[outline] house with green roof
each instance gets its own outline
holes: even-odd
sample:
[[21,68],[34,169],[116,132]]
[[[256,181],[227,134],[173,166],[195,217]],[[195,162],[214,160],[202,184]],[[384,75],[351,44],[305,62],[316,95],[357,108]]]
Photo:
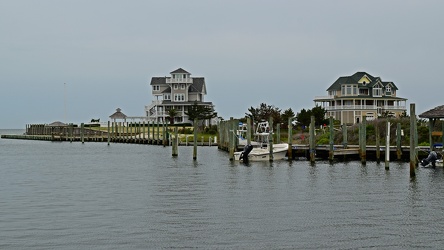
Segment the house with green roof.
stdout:
[[328,96],[315,97],[314,101],[316,105],[320,106],[327,111],[326,116],[338,120],[343,124],[351,124],[358,123],[364,119],[368,120],[372,120],[382,116],[387,116],[396,117],[406,113],[406,98],[397,97],[397,87],[392,81],[384,81],[379,77],[375,77],[365,72],[358,72],[350,76],[343,76],[338,78],[327,90]]
[[183,69],[180,68],[170,72],[170,76],[160,77],[152,77],[150,83],[152,90],[153,99],[151,105],[145,106],[145,110],[148,121],[153,121],[161,123],[165,122],[169,122],[170,116],[170,110],[174,109],[177,115],[173,118],[175,123],[186,123],[191,122],[185,112],[195,104],[212,108],[214,111],[214,105],[210,102],[205,102],[205,96],[207,93],[204,77],[191,77],[190,73]]

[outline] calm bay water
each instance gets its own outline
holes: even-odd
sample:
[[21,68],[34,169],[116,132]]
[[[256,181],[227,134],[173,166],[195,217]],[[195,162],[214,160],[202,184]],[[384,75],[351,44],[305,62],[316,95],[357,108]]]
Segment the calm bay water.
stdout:
[[[158,249],[162,248],[283,249],[338,249],[361,248],[406,249],[424,248],[441,249],[444,242],[444,184],[444,173],[442,168],[430,169],[418,167],[416,180],[409,177],[409,164],[392,162],[388,171],[380,164],[369,162],[364,166],[357,162],[335,163],[321,162],[311,165],[307,161],[251,163],[247,166],[229,161],[228,154],[213,147],[198,147],[197,161],[192,160],[192,147],[179,147],[179,157],[171,157],[171,147],[125,144],[50,142],[0,139],[0,249]],[[12,131],[0,131],[3,135]]]

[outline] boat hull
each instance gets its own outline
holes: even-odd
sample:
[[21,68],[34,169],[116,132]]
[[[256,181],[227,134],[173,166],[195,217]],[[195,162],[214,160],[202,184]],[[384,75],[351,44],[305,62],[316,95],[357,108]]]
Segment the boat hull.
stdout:
[[[268,148],[253,148],[251,152],[248,155],[248,160],[251,161],[270,161],[270,153]],[[280,145],[278,146],[273,148],[273,160],[281,160],[285,158],[288,151],[288,145]],[[235,152],[234,155],[234,159],[239,162],[240,156],[242,152]]]

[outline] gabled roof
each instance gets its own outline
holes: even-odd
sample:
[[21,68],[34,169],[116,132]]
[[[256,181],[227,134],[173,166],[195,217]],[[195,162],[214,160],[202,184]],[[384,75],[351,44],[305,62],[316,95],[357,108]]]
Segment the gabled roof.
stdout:
[[153,85],[166,84],[166,77],[153,77],[152,76],[150,85]]
[[444,118],[444,105],[441,105],[427,111],[419,115],[420,118]]
[[189,91],[190,92],[197,92],[199,93],[204,92],[206,95],[205,82],[205,81],[203,77],[195,77],[197,78],[192,78],[193,80],[193,84],[190,86]]
[[[341,90],[341,85],[346,84],[358,84],[359,89],[360,88],[367,88],[372,87],[379,83],[381,83],[384,87],[389,84],[391,84],[393,89],[397,91],[397,89],[396,85],[392,82],[384,82],[379,78],[381,77],[375,77],[365,72],[356,72],[356,73],[350,76],[343,76],[338,78],[327,90],[327,91],[334,90]],[[364,76],[366,78],[371,81],[366,83],[365,85],[359,82]]]
[[[205,84],[205,80],[204,77],[191,77],[193,81],[193,83],[194,84],[190,85],[189,92],[196,92],[200,93],[202,92],[206,94]],[[161,85],[166,84],[166,79],[171,77],[153,77],[152,76],[150,85]],[[171,89],[169,88],[165,90],[164,89],[163,93],[171,92]]]
[[191,74],[185,70],[181,68],[177,69],[169,73],[172,74],[180,73]]

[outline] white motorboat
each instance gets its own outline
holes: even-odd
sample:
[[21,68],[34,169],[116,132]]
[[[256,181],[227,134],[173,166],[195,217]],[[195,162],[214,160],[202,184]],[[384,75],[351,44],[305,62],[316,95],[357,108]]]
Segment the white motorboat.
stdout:
[[[269,127],[268,122],[262,122],[257,125],[256,131],[254,135],[254,140],[249,144],[247,144],[246,139],[241,135],[246,133],[246,127],[243,128],[239,127],[238,134],[239,141],[239,145],[244,145],[244,151],[234,152],[234,159],[237,161],[241,160],[246,161],[270,161],[270,155],[269,140],[273,133],[272,129]],[[284,143],[280,143],[278,144],[272,144],[272,154],[273,160],[279,160],[284,159],[288,151],[288,144]]]
[[[267,144],[267,147],[255,147],[257,148],[252,147],[251,151],[246,154],[245,154],[245,150],[243,151],[239,151],[234,153],[234,157],[235,161],[244,160],[245,155],[248,159],[248,161],[269,161],[270,159],[270,150]],[[288,150],[288,144],[282,143],[278,144],[273,144],[272,147],[273,148],[272,153],[273,160],[281,160],[285,158],[287,154]]]

